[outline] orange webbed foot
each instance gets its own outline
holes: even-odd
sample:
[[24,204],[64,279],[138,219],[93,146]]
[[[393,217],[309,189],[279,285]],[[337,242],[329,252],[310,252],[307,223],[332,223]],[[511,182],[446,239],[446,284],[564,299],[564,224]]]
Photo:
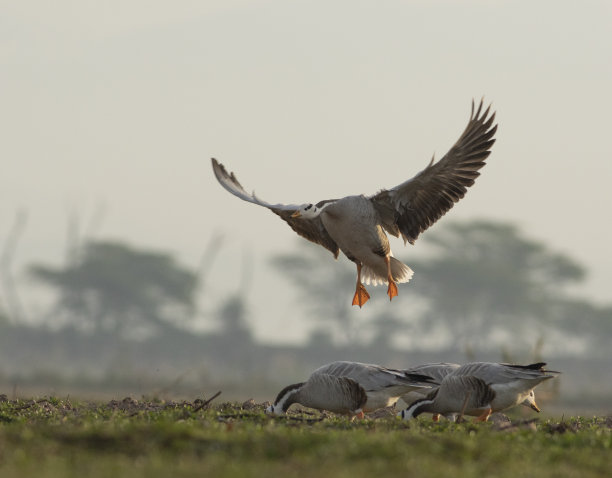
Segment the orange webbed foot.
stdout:
[[358,283],[357,285],[355,294],[353,298],[352,305],[357,305],[361,308],[370,298],[369,294],[365,288],[362,283]]
[[398,291],[396,283],[394,281],[390,280],[389,283],[387,293],[389,295],[390,301],[391,301],[393,297],[398,296]]

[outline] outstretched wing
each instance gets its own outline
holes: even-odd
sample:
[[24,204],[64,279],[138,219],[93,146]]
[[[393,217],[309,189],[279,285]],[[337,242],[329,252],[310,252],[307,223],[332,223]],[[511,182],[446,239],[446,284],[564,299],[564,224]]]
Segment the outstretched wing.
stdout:
[[483,101],[474,114],[474,101],[468,125],[458,140],[442,159],[435,163],[433,158],[429,165],[414,177],[389,190],[382,190],[370,198],[381,216],[385,230],[397,237],[401,234],[403,239],[413,244],[420,234],[432,225],[461,199],[480,174],[478,170],[483,167],[495,141],[494,136],[498,125],[493,125],[495,113],[489,114],[490,106],[483,112]]
[[337,259],[339,252],[339,248],[335,241],[330,237],[322,222],[319,217],[313,219],[295,218],[291,217],[300,206],[296,205],[271,204],[256,197],[254,193],[250,194],[246,192],[235,176],[233,172],[228,173],[224,166],[212,157],[212,165],[215,176],[221,185],[228,191],[242,200],[266,207],[286,221],[293,230],[301,236],[324,247],[332,252]]

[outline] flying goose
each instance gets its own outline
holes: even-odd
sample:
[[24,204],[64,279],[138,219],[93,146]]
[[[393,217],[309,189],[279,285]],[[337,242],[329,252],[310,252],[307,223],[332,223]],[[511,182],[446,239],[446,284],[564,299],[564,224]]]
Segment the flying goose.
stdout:
[[482,100],[475,112],[473,101],[469,122],[458,140],[438,162],[431,161],[424,169],[412,178],[390,189],[383,189],[371,196],[357,195],[300,205],[270,204],[245,191],[233,173],[228,173],[224,166],[212,157],[212,165],[216,178],[224,188],[241,199],[267,208],[285,220],[294,231],[305,238],[326,248],[337,258],[341,251],[357,265],[357,282],[352,304],[362,307],[370,297],[362,282],[375,285],[388,284],[387,293],[390,300],[398,294],[396,283],[408,282],[414,273],[409,267],[393,257],[386,232],[413,245],[419,236],[449,210],[465,195],[467,188],[473,184],[490,153],[497,125],[493,125],[495,113],[489,114],[490,106],[483,111]]
[[286,412],[291,404],[298,403],[308,407],[363,417],[363,412],[369,412],[392,405],[397,402],[400,396],[408,391],[418,388],[430,388],[431,378],[423,375],[406,373],[401,371],[372,364],[365,364],[356,362],[338,361],[323,366],[315,370],[306,382],[289,385],[279,392],[273,404],[266,410],[270,413],[279,414]]
[[[462,406],[464,400],[470,400],[464,413],[470,415],[482,410],[479,419],[486,420],[491,412],[502,411],[522,403],[538,412],[540,411],[535,401],[534,388],[543,381],[554,377],[560,373],[544,369],[545,363],[541,362],[527,365],[520,365],[486,362],[471,362],[456,368],[443,378],[438,389],[433,391],[425,398],[417,399],[400,415],[404,418],[409,419],[425,411],[429,411],[435,414],[441,414],[451,418],[461,411],[461,407],[453,409],[460,401]],[[475,402],[479,407],[473,407]],[[462,380],[469,377],[471,380]]]

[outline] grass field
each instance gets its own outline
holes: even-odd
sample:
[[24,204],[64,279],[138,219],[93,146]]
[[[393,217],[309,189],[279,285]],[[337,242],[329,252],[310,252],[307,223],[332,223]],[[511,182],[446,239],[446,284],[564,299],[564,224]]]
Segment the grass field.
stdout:
[[105,403],[78,403],[65,399],[50,398],[26,400],[7,400],[3,396],[0,400],[0,477],[171,477],[195,476],[222,477],[277,476],[294,477],[322,477],[399,476],[432,477],[451,476],[458,478],[471,476],[601,477],[612,475],[612,417],[583,417],[505,421],[476,424],[470,421],[458,424],[446,422],[434,423],[425,415],[410,423],[403,422],[389,412],[353,422],[346,418],[299,411],[285,417],[271,418],[265,415],[263,404],[243,403],[168,402],[127,399]]

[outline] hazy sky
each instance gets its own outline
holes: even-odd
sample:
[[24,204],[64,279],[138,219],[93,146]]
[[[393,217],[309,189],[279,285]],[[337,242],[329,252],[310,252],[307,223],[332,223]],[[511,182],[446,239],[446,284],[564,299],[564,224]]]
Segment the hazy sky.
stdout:
[[[460,135],[469,117],[470,101],[484,96],[496,109],[499,128],[493,151],[474,188],[442,221],[486,218],[517,223],[528,237],[544,242],[584,264],[591,274],[583,294],[610,303],[612,218],[608,209],[612,162],[612,3],[608,1],[333,1],[83,1],[0,1],[0,240],[3,245],[17,211],[27,211],[28,218],[14,268],[19,275],[22,296],[29,308],[24,266],[32,262],[59,263],[65,250],[68,216],[76,214],[96,238],[119,238],[137,246],[173,251],[184,264],[195,266],[213,232],[223,233],[226,240],[212,271],[213,279],[202,298],[204,307],[237,290],[245,255],[253,256],[253,281],[249,290],[253,321],[259,338],[301,337],[300,317],[289,305],[295,290],[266,263],[270,253],[294,251],[298,238],[276,215],[231,196],[216,183],[209,164],[212,155],[236,173],[242,184],[270,202],[301,203],[358,193],[369,194],[400,183],[424,167],[434,152],[440,158]],[[406,249],[396,240],[393,251],[408,262],[419,253],[419,245]],[[409,308],[404,285],[392,306]],[[384,301],[384,287],[374,291]],[[353,291],[341,291],[349,302]]]

